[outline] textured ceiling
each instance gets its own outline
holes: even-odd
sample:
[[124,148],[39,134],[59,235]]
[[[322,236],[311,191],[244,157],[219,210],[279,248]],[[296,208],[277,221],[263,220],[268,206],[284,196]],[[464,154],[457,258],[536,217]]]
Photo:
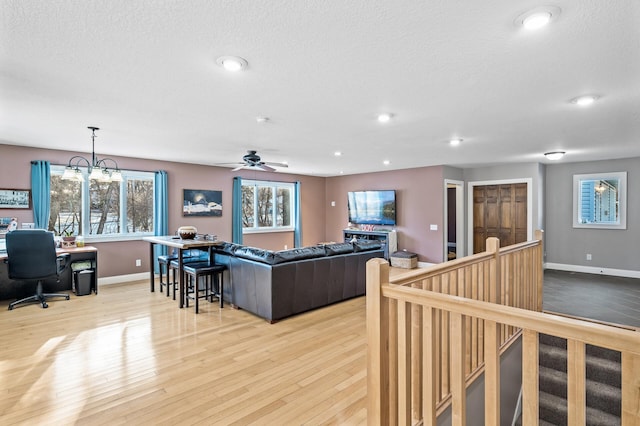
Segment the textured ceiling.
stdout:
[[[537,32],[527,32],[513,23],[519,15],[542,4],[529,1],[497,0],[414,0],[228,1],[198,0],[1,0],[0,67],[0,143],[86,152],[91,150],[89,126],[99,126],[96,153],[206,164],[237,162],[248,149],[256,149],[264,161],[289,162],[289,172],[327,176],[442,164],[465,166],[526,162],[548,162],[541,154],[546,151],[566,150],[565,162],[640,156],[640,1],[564,0],[553,2],[562,12],[553,24]],[[230,74],[215,64],[217,56],[240,55],[250,63],[247,71]],[[601,96],[591,108],[580,108],[568,101],[584,93]],[[384,126],[374,119],[379,112],[393,112],[394,119]],[[446,143],[452,136],[465,139],[457,148]],[[256,123],[257,115],[271,118],[265,125]]]

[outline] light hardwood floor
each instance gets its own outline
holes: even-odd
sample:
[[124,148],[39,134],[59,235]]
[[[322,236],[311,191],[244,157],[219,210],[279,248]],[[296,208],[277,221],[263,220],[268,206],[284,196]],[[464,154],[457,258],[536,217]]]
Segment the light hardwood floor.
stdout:
[[113,425],[238,424],[281,425],[366,424],[366,345],[365,298],[361,297],[271,324],[249,313],[201,301],[200,314],[195,315],[192,307],[180,310],[176,302],[158,292],[150,293],[147,281],[133,284],[102,286],[99,294],[50,302],[47,310],[33,304],[7,311],[8,300],[0,302],[0,424]]

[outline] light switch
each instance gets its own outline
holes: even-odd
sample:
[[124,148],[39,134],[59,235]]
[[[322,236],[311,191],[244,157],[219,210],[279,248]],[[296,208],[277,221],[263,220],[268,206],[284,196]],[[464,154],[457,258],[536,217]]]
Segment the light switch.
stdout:
[[430,230],[433,231],[437,231],[438,229],[438,228],[437,224],[431,224],[430,226]]
[[336,202],[335,201],[331,201],[331,206],[334,207],[336,206]]

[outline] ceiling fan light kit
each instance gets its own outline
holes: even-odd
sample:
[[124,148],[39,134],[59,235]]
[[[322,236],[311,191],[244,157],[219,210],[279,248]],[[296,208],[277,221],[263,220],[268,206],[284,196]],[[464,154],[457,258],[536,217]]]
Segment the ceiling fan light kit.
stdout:
[[262,161],[256,150],[248,150],[246,154],[242,158],[243,161],[239,163],[234,163],[238,166],[231,170],[236,171],[244,169],[248,170],[263,171],[267,171],[272,172],[277,171],[274,167],[281,167],[285,168],[288,167],[288,163],[266,162]]

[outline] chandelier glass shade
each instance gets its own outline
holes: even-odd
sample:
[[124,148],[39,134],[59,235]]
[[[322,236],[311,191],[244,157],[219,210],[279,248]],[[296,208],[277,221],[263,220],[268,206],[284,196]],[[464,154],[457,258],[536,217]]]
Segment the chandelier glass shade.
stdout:
[[[98,159],[95,154],[95,132],[100,129],[96,127],[88,127],[92,132],[92,157],[91,161],[81,156],[75,156],[71,157],[65,170],[61,178],[64,180],[72,180],[84,182],[84,175],[80,167],[86,167],[89,174],[89,179],[101,182],[120,182],[124,179],[116,161],[110,158]],[[112,162],[115,167],[111,168],[107,167],[107,162]]]

